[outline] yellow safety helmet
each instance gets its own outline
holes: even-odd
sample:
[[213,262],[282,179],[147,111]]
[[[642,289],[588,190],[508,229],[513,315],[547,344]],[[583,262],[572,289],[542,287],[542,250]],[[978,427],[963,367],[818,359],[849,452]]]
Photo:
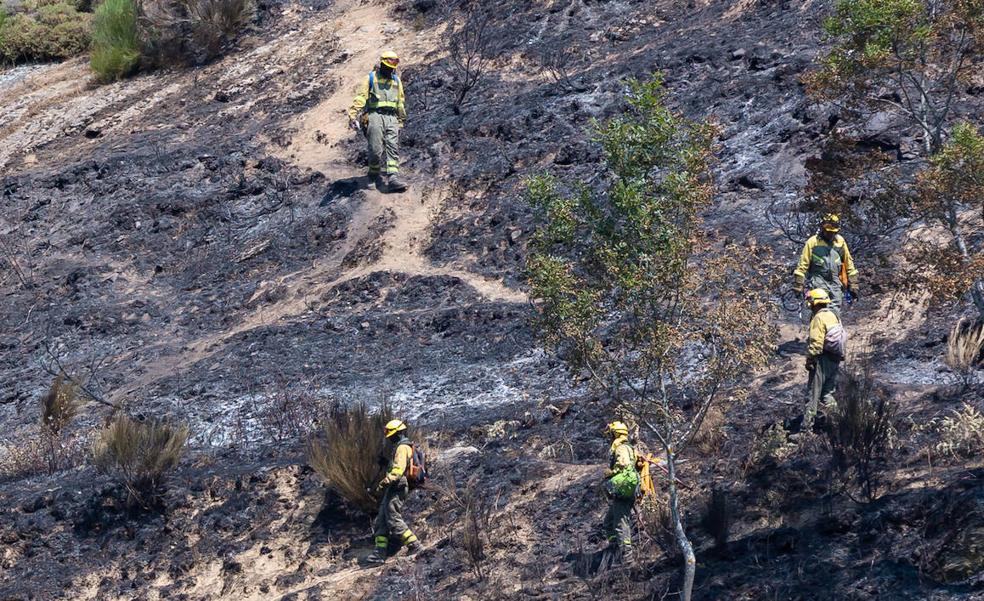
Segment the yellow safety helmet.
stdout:
[[618,436],[628,436],[628,427],[624,422],[620,421],[615,421],[607,425],[606,431],[605,429],[606,434],[612,434]]
[[831,299],[827,291],[821,288],[811,289],[807,294],[807,301],[810,306],[821,305],[826,305],[830,303]]
[[840,216],[835,213],[828,213],[823,216],[821,228],[826,232],[834,234],[838,233],[840,229]]
[[398,54],[392,50],[386,50],[381,53],[380,62],[384,65],[392,69],[396,69],[400,61]]
[[385,437],[389,438],[399,432],[407,430],[406,424],[401,420],[397,419],[393,419],[388,422],[385,426]]

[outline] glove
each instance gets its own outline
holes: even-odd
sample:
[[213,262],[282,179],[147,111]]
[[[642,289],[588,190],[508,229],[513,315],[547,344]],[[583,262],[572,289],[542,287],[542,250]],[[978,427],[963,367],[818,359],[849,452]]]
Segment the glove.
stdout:
[[815,368],[816,362],[816,357],[808,356],[805,362],[805,370],[810,373]]
[[354,118],[350,118],[349,121],[349,128],[355,131],[359,131],[361,130],[361,126],[358,120]]

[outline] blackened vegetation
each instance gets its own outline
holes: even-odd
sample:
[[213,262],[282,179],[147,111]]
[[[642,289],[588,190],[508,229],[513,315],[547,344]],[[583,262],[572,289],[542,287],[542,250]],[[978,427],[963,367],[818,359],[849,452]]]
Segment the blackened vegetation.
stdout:
[[878,491],[878,463],[890,449],[896,410],[890,399],[889,393],[877,384],[869,366],[862,366],[859,370],[846,369],[840,378],[837,404],[828,414],[826,433],[832,452],[832,465],[840,473],[847,476],[849,483],[859,489],[866,500],[871,501],[875,499]]

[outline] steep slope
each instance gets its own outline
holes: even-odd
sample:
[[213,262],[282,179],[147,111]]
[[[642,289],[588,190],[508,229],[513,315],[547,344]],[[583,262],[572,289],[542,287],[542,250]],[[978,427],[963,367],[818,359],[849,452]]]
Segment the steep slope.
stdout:
[[[55,361],[91,377],[94,392],[134,413],[187,419],[195,431],[193,450],[169,489],[164,515],[130,515],[122,505],[120,488],[88,467],[0,485],[0,599],[533,599],[660,598],[675,591],[676,559],[655,525],[648,523],[638,569],[598,578],[581,578],[602,542],[596,528],[604,508],[595,486],[606,447],[598,434],[609,410],[536,348],[520,279],[531,218],[520,193],[525,176],[548,168],[563,178],[597,177],[599,154],[586,132],[591,120],[620,112],[625,78],[662,70],[680,111],[714,118],[722,125],[718,199],[707,221],[720,237],[743,238],[763,270],[783,275],[795,248],[767,220],[768,207],[799,195],[806,182],[805,162],[836,119],[836,108],[811,104],[798,80],[816,55],[823,2],[721,0],[698,2],[502,2],[491,28],[503,51],[458,114],[451,108],[455,74],[444,49],[451,23],[427,2],[265,3],[255,30],[226,58],[198,69],[148,74],[110,86],[90,87],[82,61],[0,73],[0,161],[3,177],[0,373],[0,438],[16,446],[36,435],[35,405]],[[802,387],[801,322],[781,314],[782,342],[772,366],[753,382],[750,399],[716,426],[721,435],[694,451],[685,465],[687,521],[699,546],[698,591],[707,599],[976,599],[982,594],[978,538],[984,519],[984,470],[978,461],[933,466],[920,451],[925,437],[914,426],[959,405],[940,383],[948,376],[938,361],[950,315],[933,316],[878,289],[847,314],[853,338],[876,346],[875,373],[890,385],[902,417],[898,445],[879,502],[859,505],[833,489],[824,442],[762,454],[767,428],[797,413]],[[266,423],[278,399],[303,392],[328,399],[388,402],[432,430],[438,476],[435,489],[415,495],[409,510],[428,549],[418,558],[363,570],[357,562],[369,547],[367,517],[350,513],[304,465],[297,439],[275,439]],[[385,196],[364,186],[362,138],[347,130],[343,110],[379,48],[391,45],[403,53],[410,119],[402,138],[411,192]],[[449,490],[469,482],[493,509],[482,579],[473,572],[461,547],[462,510]],[[731,548],[717,552],[699,523],[706,496],[713,486],[728,490],[735,511]],[[540,65],[547,53],[570,56],[569,73],[556,79]],[[80,433],[109,414],[94,402],[80,416]],[[864,251],[859,253],[862,272],[878,281]]]

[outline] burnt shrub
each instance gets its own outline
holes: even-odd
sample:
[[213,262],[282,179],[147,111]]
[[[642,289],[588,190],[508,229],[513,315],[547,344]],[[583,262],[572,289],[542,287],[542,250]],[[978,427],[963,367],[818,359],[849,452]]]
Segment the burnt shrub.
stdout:
[[832,467],[851,484],[859,488],[869,502],[876,498],[879,461],[890,449],[895,430],[894,426],[895,406],[890,400],[888,392],[875,381],[868,363],[863,360],[859,369],[842,371],[837,402],[835,407],[830,408],[829,418],[825,428],[825,434],[831,450]]
[[253,0],[144,0],[140,6],[140,23],[145,44],[144,52],[146,61],[152,66],[183,65],[199,65],[217,57],[235,37],[241,29],[253,19],[255,8]]
[[182,456],[190,429],[185,425],[175,425],[162,420],[151,420],[139,421],[122,414],[116,417],[100,434],[94,446],[94,463],[100,471],[115,475],[128,492],[128,504],[149,509],[158,506],[161,498],[162,486],[167,474],[177,466]]
[[704,527],[714,539],[716,549],[720,551],[726,551],[732,522],[732,511],[727,492],[723,489],[715,487],[712,492],[704,512],[703,521]]
[[486,575],[485,565],[488,558],[486,551],[489,544],[489,536],[493,528],[494,517],[498,506],[498,497],[492,497],[476,477],[472,477],[465,484],[458,486],[452,478],[445,492],[446,500],[461,512],[455,521],[451,536],[454,546],[459,549],[477,579],[483,579]]

